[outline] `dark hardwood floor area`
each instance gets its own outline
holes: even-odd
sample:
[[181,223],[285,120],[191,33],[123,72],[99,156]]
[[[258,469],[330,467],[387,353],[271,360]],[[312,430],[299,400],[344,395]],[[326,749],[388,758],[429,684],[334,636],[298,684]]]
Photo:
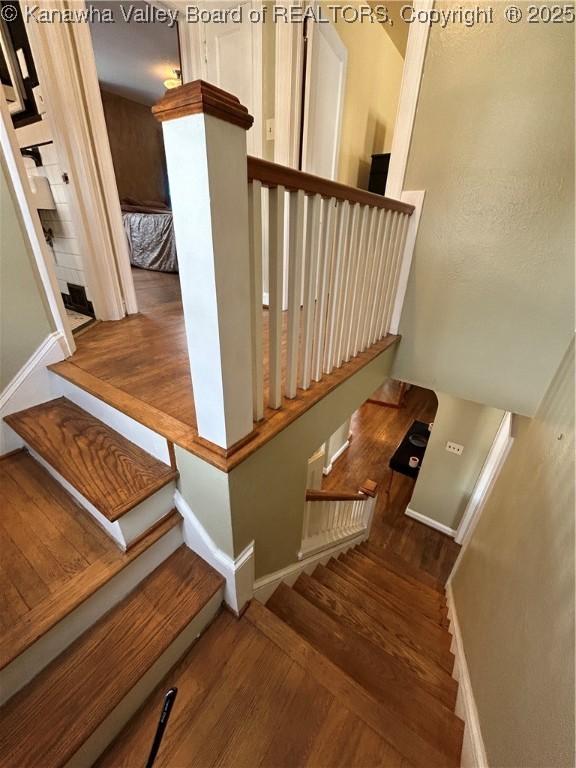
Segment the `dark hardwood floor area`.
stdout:
[[[161,434],[167,439],[226,471],[234,467],[337,386],[397,341],[398,336],[388,336],[305,391],[299,390],[295,399],[283,398],[283,407],[278,410],[265,408],[264,419],[256,424],[252,438],[227,458],[198,439],[197,427],[178,275],[132,268],[140,312],[118,321],[97,323],[76,338],[77,350],[72,357],[50,368],[56,372]],[[268,389],[267,351],[268,347],[268,311],[263,309],[264,382],[265,403]],[[286,366],[286,332],[283,337],[283,370]]]
[[395,473],[389,499],[386,493],[389,477],[388,461],[413,420],[433,421],[437,407],[437,401],[433,392],[413,386],[406,394],[404,408],[390,408],[367,402],[354,414],[351,425],[352,438],[350,446],[334,464],[332,471],[323,481],[323,490],[342,490],[356,492],[367,476],[379,485],[378,499],[370,539],[371,543],[402,557],[406,562],[427,572],[444,583],[449,575],[460,549],[451,538],[408,517],[404,513],[413,492],[414,483],[411,479]]

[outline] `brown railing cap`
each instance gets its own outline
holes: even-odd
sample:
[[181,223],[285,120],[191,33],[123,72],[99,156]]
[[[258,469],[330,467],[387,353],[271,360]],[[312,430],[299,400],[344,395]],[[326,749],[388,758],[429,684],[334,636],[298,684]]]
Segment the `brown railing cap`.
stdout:
[[213,85],[202,80],[196,80],[173,89],[168,90],[159,102],[152,107],[153,114],[161,122],[195,114],[208,114],[241,127],[247,130],[253,125],[253,118],[248,112],[247,108],[241,104],[237,97]]

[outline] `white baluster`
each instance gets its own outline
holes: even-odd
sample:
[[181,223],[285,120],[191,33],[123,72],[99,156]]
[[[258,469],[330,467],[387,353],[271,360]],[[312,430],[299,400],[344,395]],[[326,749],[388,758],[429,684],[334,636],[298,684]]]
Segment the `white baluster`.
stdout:
[[353,204],[350,209],[348,230],[346,239],[345,256],[342,275],[342,286],[340,296],[336,331],[335,352],[334,363],[338,368],[345,359],[347,333],[352,313],[353,297],[353,289],[355,273],[355,267],[358,260],[357,239],[358,224],[360,213],[360,204]]
[[354,315],[357,311],[357,289],[361,258],[359,249],[360,233],[360,221],[365,211],[365,207],[355,203],[352,210],[351,224],[349,238],[348,256],[350,263],[350,271],[348,283],[349,292],[346,301],[341,347],[339,356],[344,362],[348,362],[352,354],[351,349],[352,332]]
[[375,301],[378,270],[381,260],[381,252],[385,218],[383,209],[375,209],[374,213],[375,219],[375,232],[372,252],[367,279],[367,293],[366,304],[362,326],[360,330],[360,350],[363,351],[371,345],[370,334],[370,327],[373,311],[373,306]]
[[405,221],[408,217],[405,214],[397,213],[396,220],[396,227],[391,241],[390,256],[390,269],[388,277],[386,296],[386,301],[381,329],[381,336],[387,335],[388,331],[389,316],[394,302],[395,288],[395,283],[399,272],[400,260],[401,262],[400,249]]
[[409,221],[410,217],[406,214],[402,214],[401,221],[399,227],[393,272],[391,283],[392,288],[389,305],[387,305],[386,314],[386,324],[385,328],[387,333],[389,332],[391,317],[395,301],[399,277],[403,259]]
[[342,270],[345,254],[349,212],[350,205],[347,200],[337,205],[336,243],[330,281],[328,316],[326,331],[326,338],[324,358],[324,372],[330,374],[334,368],[335,346],[336,341],[335,337],[337,325],[339,307],[338,303],[340,287],[342,279]]
[[310,387],[312,363],[314,319],[315,315],[320,241],[320,219],[322,200],[321,195],[315,195],[308,200],[308,215],[306,231],[306,246],[303,319],[301,359],[301,386],[304,390]]
[[375,281],[375,294],[371,312],[369,335],[369,343],[373,344],[380,339],[378,335],[380,314],[384,306],[385,292],[383,287],[386,268],[386,260],[392,217],[392,212],[388,210],[381,210],[381,221],[383,218],[382,237],[378,250],[378,269]]
[[312,502],[308,501],[305,505],[303,520],[302,537],[302,543],[305,543],[309,539],[310,535],[310,518],[312,510]]
[[290,194],[290,229],[288,275],[288,321],[287,358],[285,396],[291,399],[296,398],[298,374],[298,359],[300,336],[301,295],[305,229],[304,223],[305,195],[301,189]]
[[368,235],[358,287],[359,300],[358,304],[359,308],[359,312],[355,320],[353,348],[353,356],[357,355],[362,350],[361,341],[363,323],[367,307],[368,279],[372,257],[373,259],[376,232],[377,216],[377,208],[372,208],[367,211],[368,225]]
[[269,403],[270,407],[276,409],[282,407],[282,365],[281,361],[282,341],[282,311],[283,289],[284,245],[285,189],[280,186],[270,189],[269,196]]
[[312,378],[316,381],[320,381],[322,377],[322,370],[329,291],[329,284],[334,246],[336,215],[336,202],[334,198],[323,200],[323,225],[322,240],[320,252],[318,287],[317,309],[315,315],[314,328]]
[[394,255],[396,240],[399,230],[400,216],[399,212],[393,211],[390,233],[386,255],[386,266],[383,285],[383,298],[378,327],[378,338],[381,339],[387,332],[386,324],[387,308],[390,306],[391,298]]
[[253,181],[249,186],[249,232],[250,256],[251,321],[253,409],[254,421],[260,421],[264,414],[263,371],[262,294],[263,296],[262,279],[262,188],[260,181]]

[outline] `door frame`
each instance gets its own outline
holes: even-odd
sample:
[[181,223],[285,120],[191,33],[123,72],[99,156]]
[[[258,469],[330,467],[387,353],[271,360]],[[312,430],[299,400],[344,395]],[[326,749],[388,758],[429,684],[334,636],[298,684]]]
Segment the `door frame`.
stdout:
[[56,277],[54,262],[45,239],[37,210],[32,199],[32,195],[17,136],[3,93],[0,93],[0,143],[9,176],[12,184],[43,289],[46,296],[49,311],[56,331],[59,335],[59,341],[64,356],[72,355],[75,350],[75,345]]
[[332,48],[342,47],[343,53],[344,76],[340,85],[336,110],[336,131],[334,153],[331,162],[332,167],[330,175],[324,177],[333,180],[337,180],[340,149],[341,133],[346,90],[348,51],[341,39],[333,23],[315,23],[309,20],[304,27],[304,35],[305,67],[302,100],[302,105],[300,161],[301,170],[309,172],[307,156],[310,124],[315,111],[314,96],[311,80],[312,69],[310,65],[315,52],[316,42],[321,34],[325,36]]
[[[96,317],[103,320],[119,320],[128,312],[136,312],[137,308],[126,238],[124,233],[99,89],[89,28],[82,24],[27,24],[27,33],[42,89],[48,108],[48,119],[56,152],[70,179],[68,190],[74,227],[83,253],[83,265]],[[65,82],[66,88],[58,87]]]
[[[275,139],[274,156],[275,162],[296,168],[298,163],[301,119],[302,69],[304,51],[304,37],[301,23],[283,23],[276,26],[275,89]],[[429,34],[429,24],[410,24],[391,151],[391,159],[386,190],[388,196],[399,200],[404,189],[404,180],[414,124]],[[427,11],[433,7],[434,0],[414,0],[414,9]],[[290,6],[288,0],[276,4]]]
[[[262,103],[263,93],[262,87],[263,55],[262,24],[246,21],[252,34],[251,70],[252,86],[256,103],[249,108],[255,123],[247,134],[247,153],[262,158],[264,141],[263,130],[263,107]],[[178,31],[183,84],[198,79],[208,80],[208,65],[206,39],[206,22],[178,24]],[[263,7],[263,0],[242,0],[235,2],[228,0],[228,2],[219,3],[218,7],[228,4],[232,7],[243,5],[250,6],[250,11],[260,12]],[[148,0],[153,4],[175,10],[181,10],[182,3],[177,0]],[[202,6],[211,4],[200,1],[197,5]]]
[[461,549],[448,580],[448,584],[457,570],[463,555],[473,535],[487,501],[506,461],[514,441],[513,416],[512,412],[506,411],[503,416],[492,445],[478,477],[476,483],[454,537],[454,541],[461,545]]

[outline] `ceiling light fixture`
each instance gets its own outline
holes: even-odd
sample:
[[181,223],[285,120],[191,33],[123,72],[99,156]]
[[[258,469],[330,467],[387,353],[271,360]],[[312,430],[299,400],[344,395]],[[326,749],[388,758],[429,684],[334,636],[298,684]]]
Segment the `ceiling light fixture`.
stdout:
[[181,69],[172,69],[173,77],[165,80],[163,84],[166,89],[172,89],[178,87],[182,85],[181,74]]

